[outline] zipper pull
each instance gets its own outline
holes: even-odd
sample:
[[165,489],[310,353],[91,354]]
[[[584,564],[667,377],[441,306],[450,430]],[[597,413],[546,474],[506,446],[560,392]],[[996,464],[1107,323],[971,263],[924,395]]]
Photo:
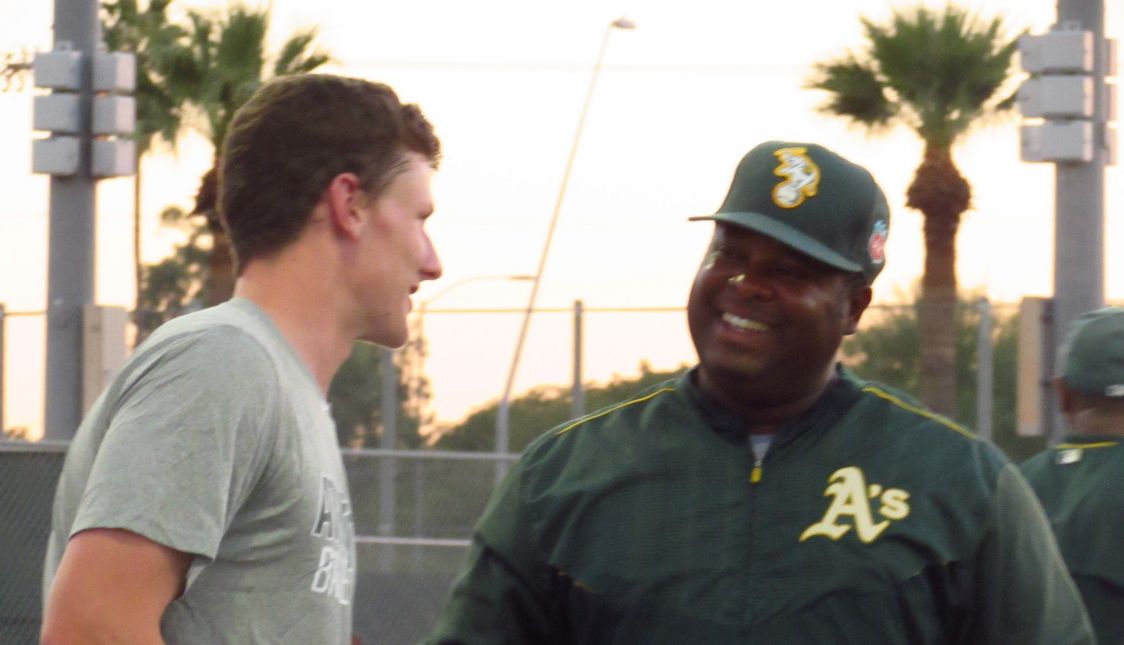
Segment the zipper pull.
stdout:
[[750,481],[752,484],[756,484],[760,482],[762,477],[762,459],[758,458],[755,463],[751,472]]

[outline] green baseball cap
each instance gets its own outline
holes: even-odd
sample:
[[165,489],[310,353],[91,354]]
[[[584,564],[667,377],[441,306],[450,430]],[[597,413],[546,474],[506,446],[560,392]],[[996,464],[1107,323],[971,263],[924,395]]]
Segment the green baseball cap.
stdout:
[[1061,351],[1062,377],[1068,387],[1085,393],[1110,397],[1124,397],[1124,308],[1110,307],[1083,314],[1072,323]]
[[693,221],[710,220],[734,224],[768,236],[821,262],[848,272],[861,273],[870,284],[885,265],[885,246],[889,230],[889,210],[884,193],[866,169],[817,144],[792,142],[770,141],[756,146],[743,157],[737,168],[726,199],[716,214],[689,218]]

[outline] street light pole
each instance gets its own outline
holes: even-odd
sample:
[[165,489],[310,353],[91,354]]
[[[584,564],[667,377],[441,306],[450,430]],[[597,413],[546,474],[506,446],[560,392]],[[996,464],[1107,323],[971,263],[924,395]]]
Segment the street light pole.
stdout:
[[[634,23],[623,17],[615,20],[606,26],[593,69],[559,190],[526,309],[524,313],[520,330],[497,413],[495,440],[495,452],[505,456],[509,451],[509,437],[510,397],[537,296],[552,240],[566,192],[567,187],[596,84],[599,77],[611,32],[615,29],[628,30],[636,29]],[[496,464],[496,478],[497,484],[506,473],[508,464],[502,457]]]
[[93,80],[92,61],[100,40],[97,18],[98,4],[95,0],[54,0],[54,41],[56,49],[64,47],[80,52],[79,141],[78,171],[71,176],[50,176],[45,415],[45,439],[70,440],[82,419],[82,307],[94,302],[95,226],[95,180],[91,174],[90,120]]
[[[1055,263],[1053,315],[1055,350],[1064,341],[1067,328],[1080,314],[1104,306],[1104,202],[1105,171],[1110,133],[1107,127],[1105,74],[1107,66],[1103,0],[1059,0],[1057,7],[1058,25],[1073,25],[1093,33],[1093,72],[1092,159],[1083,163],[1056,163],[1055,215]],[[1062,442],[1066,430],[1062,415],[1055,409],[1049,440],[1051,445]]]

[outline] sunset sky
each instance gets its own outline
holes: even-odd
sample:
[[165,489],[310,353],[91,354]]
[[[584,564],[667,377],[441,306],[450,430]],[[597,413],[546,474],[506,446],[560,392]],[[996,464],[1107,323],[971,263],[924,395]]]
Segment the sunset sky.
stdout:
[[[712,212],[721,202],[738,159],[752,146],[766,139],[815,140],[870,168],[890,198],[892,218],[887,267],[876,286],[876,302],[891,303],[912,295],[922,267],[920,216],[904,207],[904,192],[921,157],[921,142],[902,128],[876,137],[815,111],[825,96],[803,88],[813,64],[862,45],[859,15],[881,20],[903,2],[813,0],[801,3],[639,0],[536,2],[510,0],[385,2],[272,0],[274,47],[297,27],[320,25],[320,45],[335,57],[329,71],[387,82],[407,101],[419,103],[443,140],[444,160],[434,182],[437,210],[429,228],[445,267],[445,277],[421,289],[414,306],[463,279],[535,272],[602,36],[611,20],[626,15],[638,28],[611,33],[539,295],[540,307],[566,308],[579,298],[589,308],[682,307],[712,225],[687,222],[687,216]],[[963,289],[1003,302],[1052,292],[1053,168],[1018,161],[1017,116],[981,128],[957,144],[954,159],[975,190],[959,234],[959,278]],[[455,288],[433,303],[424,323],[432,352],[427,365],[439,418],[450,422],[501,394],[512,355],[520,316],[513,314],[450,314],[441,308],[524,308],[530,284],[480,279]],[[30,175],[31,91],[0,93],[0,175],[6,199],[0,209],[0,301],[11,311],[42,311],[46,299],[47,179]],[[682,312],[665,313],[590,313],[586,324],[585,377],[595,381],[635,373],[641,359],[661,369],[695,360]],[[168,204],[187,206],[213,154],[203,138],[193,133],[145,160],[144,171],[144,259],[153,262],[167,253],[176,236],[157,227],[157,214]],[[131,178],[99,184],[97,296],[101,304],[128,305],[133,301]],[[43,320],[22,318],[8,320],[6,418],[8,426],[42,424]],[[570,316],[543,313],[535,316],[515,390],[570,379]],[[51,1],[0,0],[0,52],[50,48]],[[1107,171],[1106,298],[1124,301],[1124,254],[1110,250],[1124,248],[1124,177],[1115,166]],[[1054,1],[979,0],[965,4],[983,16],[1004,15],[1010,34],[1045,31],[1054,21]],[[1106,0],[1106,32],[1119,39],[1124,33],[1124,0]],[[177,7],[225,7],[228,3],[181,0]]]

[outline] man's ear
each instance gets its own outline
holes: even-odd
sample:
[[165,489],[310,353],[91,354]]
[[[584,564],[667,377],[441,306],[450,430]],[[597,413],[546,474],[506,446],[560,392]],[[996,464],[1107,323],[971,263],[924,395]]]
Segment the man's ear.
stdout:
[[845,334],[850,335],[855,333],[862,316],[872,300],[872,290],[870,286],[865,286],[850,289],[847,298],[848,307]]
[[342,173],[332,178],[325,192],[328,220],[335,232],[350,237],[358,237],[364,219],[359,210],[365,203],[366,195],[362,188],[358,177],[352,173]]

